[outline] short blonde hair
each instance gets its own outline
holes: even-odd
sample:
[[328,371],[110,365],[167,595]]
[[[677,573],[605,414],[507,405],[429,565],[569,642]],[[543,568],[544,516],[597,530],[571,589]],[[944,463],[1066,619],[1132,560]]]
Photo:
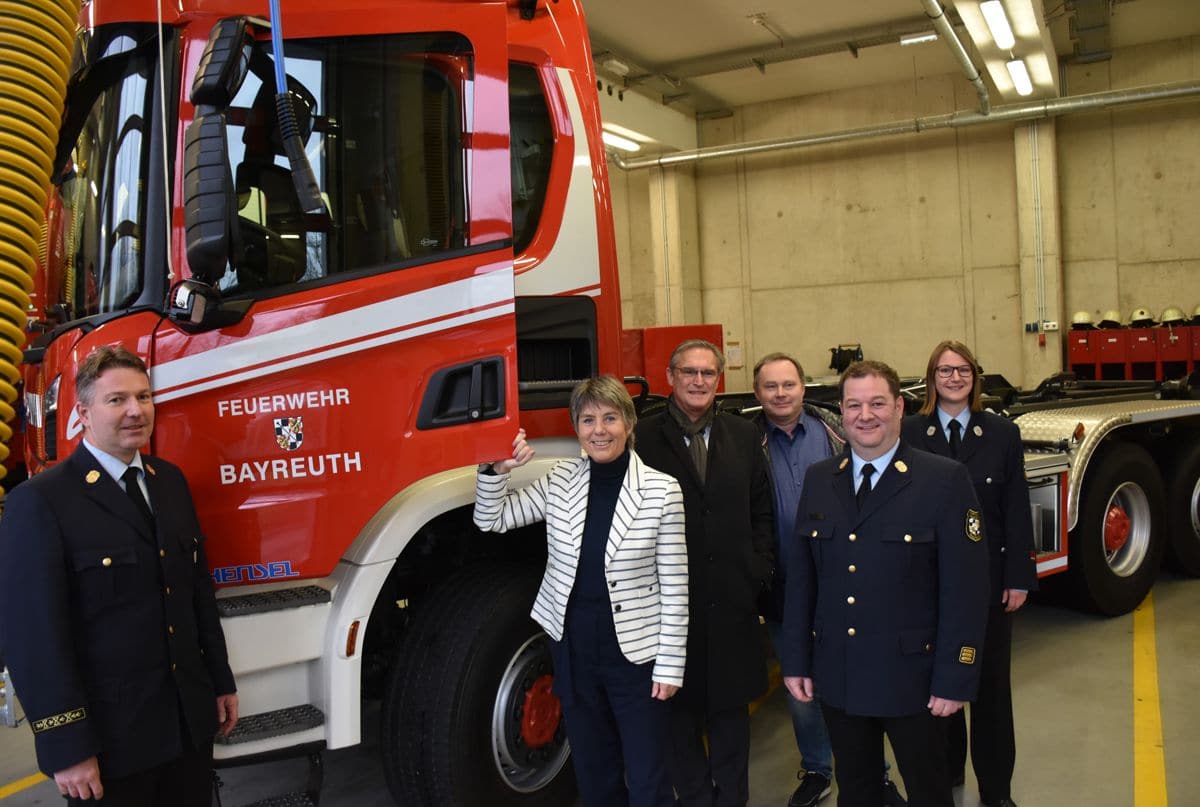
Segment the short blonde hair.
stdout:
[[573,427],[578,431],[578,423],[582,410],[589,406],[610,406],[622,416],[628,432],[628,446],[632,449],[634,440],[633,431],[637,421],[637,415],[632,398],[623,383],[612,375],[603,375],[585,380],[576,385],[572,391],[569,401],[569,411]]

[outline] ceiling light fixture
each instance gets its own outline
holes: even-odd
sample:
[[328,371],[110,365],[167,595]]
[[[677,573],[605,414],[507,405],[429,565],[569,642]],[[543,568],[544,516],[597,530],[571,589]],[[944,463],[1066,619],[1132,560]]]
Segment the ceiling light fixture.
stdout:
[[901,36],[898,43],[902,46],[907,46],[936,41],[938,37],[937,33],[933,31],[919,33]]
[[1016,92],[1021,96],[1027,96],[1032,94],[1033,88],[1029,73],[1023,60],[1018,59],[1006,62],[1006,66],[1009,74],[1012,79]]
[[991,33],[996,46],[1002,50],[1011,50],[1015,43],[1015,38],[1004,9],[1001,0],[986,0],[979,5],[980,10]]
[[641,148],[640,144],[633,140],[606,130],[602,131],[602,139],[604,143],[614,148],[630,152],[637,152]]

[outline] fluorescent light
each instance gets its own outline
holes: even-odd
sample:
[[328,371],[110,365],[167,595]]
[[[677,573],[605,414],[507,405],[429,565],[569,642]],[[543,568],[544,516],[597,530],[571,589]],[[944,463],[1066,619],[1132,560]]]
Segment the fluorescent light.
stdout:
[[1023,60],[1018,59],[1006,62],[1006,66],[1017,93],[1021,96],[1027,96],[1033,93],[1033,88],[1029,73]]
[[997,47],[1003,50],[1011,50],[1015,43],[1015,38],[1004,10],[1001,0],[986,0],[978,6],[983,15]]
[[633,140],[606,130],[602,131],[602,139],[605,144],[624,151],[635,152],[639,151],[641,147],[640,144]]
[[900,46],[906,46],[920,44],[935,41],[938,39],[937,33],[932,31],[914,34],[900,37],[899,42]]

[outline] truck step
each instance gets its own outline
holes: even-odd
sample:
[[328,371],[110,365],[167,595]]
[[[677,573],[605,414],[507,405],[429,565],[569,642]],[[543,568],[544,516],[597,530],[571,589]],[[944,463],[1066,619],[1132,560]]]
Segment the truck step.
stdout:
[[235,745],[300,732],[323,725],[325,717],[319,708],[309,704],[305,704],[263,713],[241,716],[233,732],[227,738],[218,734],[215,739],[216,743],[222,745]]
[[246,807],[317,807],[317,802],[308,794],[300,792],[274,796],[261,800],[245,806]]
[[316,584],[301,587],[281,589],[217,599],[219,615],[223,617],[235,617],[320,604],[331,602],[331,591]]

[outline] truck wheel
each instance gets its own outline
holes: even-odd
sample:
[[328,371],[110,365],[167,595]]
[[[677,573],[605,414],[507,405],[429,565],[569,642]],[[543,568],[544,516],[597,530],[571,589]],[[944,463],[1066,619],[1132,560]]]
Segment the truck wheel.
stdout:
[[1200,578],[1200,445],[1194,445],[1180,454],[1170,467],[1170,481],[1167,500],[1170,541],[1167,548],[1167,556],[1171,566],[1182,574]]
[[1156,578],[1164,543],[1162,520],[1164,509],[1163,483],[1157,468],[1148,452],[1139,446],[1116,443],[1101,451],[1090,461],[1083,485],[1077,528],[1070,533],[1069,557],[1076,598],[1080,606],[1111,616],[1129,613],[1144,599]]
[[396,803],[405,807],[556,807],[574,800],[575,782],[558,698],[550,690],[553,675],[547,637],[528,615],[540,577],[525,565],[468,569],[448,579],[422,604],[400,644],[389,674],[382,709],[381,745],[385,778]]

